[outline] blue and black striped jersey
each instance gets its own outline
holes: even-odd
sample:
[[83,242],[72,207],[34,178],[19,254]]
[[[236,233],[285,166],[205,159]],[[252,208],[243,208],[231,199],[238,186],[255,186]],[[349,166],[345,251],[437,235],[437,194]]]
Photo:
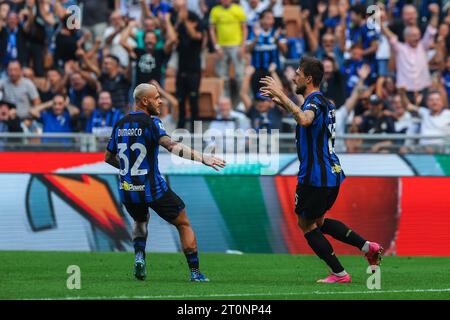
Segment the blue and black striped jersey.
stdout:
[[104,132],[110,134],[111,130],[120,118],[124,117],[120,110],[113,108],[107,111],[102,111],[98,108],[93,111],[93,112],[86,124],[85,131],[89,133],[94,133],[98,134]]
[[120,163],[119,180],[119,192],[122,203],[149,203],[161,197],[168,190],[168,186],[159,172],[158,163],[159,140],[162,136],[167,135],[162,123],[158,118],[150,116],[141,111],[131,112],[117,122],[113,129],[110,140],[107,147],[107,151],[118,155]]
[[340,162],[334,150],[335,138],[335,107],[329,100],[325,98],[321,92],[317,91],[307,96],[301,108],[303,111],[310,110],[314,112],[315,116],[312,124],[307,127],[303,127],[297,124],[296,133],[296,139],[297,151],[300,164],[298,179],[298,183],[318,187],[332,187],[339,186],[345,177],[340,165]]
[[[261,32],[254,47],[252,54],[251,62],[253,66],[257,69],[263,69],[268,70],[271,63],[275,63],[278,70],[281,66],[280,57],[280,53],[277,42],[276,35],[276,30],[274,27],[272,30],[265,32]],[[247,43],[253,42],[256,36],[252,30],[248,37]],[[279,41],[286,42],[285,38],[279,35]]]

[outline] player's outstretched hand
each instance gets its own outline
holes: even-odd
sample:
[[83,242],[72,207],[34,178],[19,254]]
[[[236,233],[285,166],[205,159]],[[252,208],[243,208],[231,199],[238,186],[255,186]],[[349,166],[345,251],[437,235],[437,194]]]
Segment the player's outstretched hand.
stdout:
[[204,155],[203,154],[203,158],[202,162],[203,164],[212,168],[217,171],[220,171],[219,167],[220,168],[224,168],[226,164],[226,161],[220,158],[212,156]]
[[279,84],[271,77],[270,76],[266,76],[266,77],[261,78],[259,82],[263,85],[260,89],[261,94],[264,96],[270,97],[276,104],[282,105],[281,97],[284,95],[283,90]]

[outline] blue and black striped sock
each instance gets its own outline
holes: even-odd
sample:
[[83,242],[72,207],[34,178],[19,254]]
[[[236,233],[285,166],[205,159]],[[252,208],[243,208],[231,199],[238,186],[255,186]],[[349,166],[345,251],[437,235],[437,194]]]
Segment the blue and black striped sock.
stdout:
[[189,268],[190,268],[191,272],[194,272],[199,273],[199,263],[198,252],[196,251],[184,251],[185,254]]
[[146,238],[142,237],[137,237],[133,239],[133,242],[135,253],[136,256],[138,253],[142,253],[145,260],[145,252],[146,242]]

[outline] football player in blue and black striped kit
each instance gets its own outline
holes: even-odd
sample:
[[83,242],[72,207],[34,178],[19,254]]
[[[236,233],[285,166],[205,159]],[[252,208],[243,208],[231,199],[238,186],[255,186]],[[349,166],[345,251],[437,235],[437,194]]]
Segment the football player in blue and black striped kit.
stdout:
[[167,134],[162,123],[158,118],[162,101],[160,94],[155,86],[148,84],[139,84],[134,91],[135,106],[131,112],[116,123],[110,138],[105,156],[106,162],[119,169],[119,190],[121,200],[128,212],[135,221],[133,229],[133,240],[135,252],[134,274],[137,279],[144,280],[146,276],[145,249],[148,231],[149,208],[153,209],[159,216],[175,226],[179,233],[182,247],[191,272],[191,281],[210,281],[199,271],[199,262],[196,239],[185,210],[185,204],[169,187],[160,173],[158,167],[158,150],[160,145],[176,155],[202,163],[216,170],[225,166],[225,161],[215,157],[202,154],[180,143],[173,141]]
[[261,89],[262,94],[271,97],[274,102],[292,114],[297,123],[296,132],[296,139],[297,151],[300,164],[295,200],[295,211],[298,217],[298,223],[309,245],[319,258],[325,261],[332,271],[329,276],[317,281],[324,283],[346,283],[351,282],[350,275],[346,272],[336,256],[331,245],[323,234],[328,234],[338,240],[358,248],[364,253],[370,265],[374,267],[380,264],[383,248],[377,243],[367,241],[340,221],[333,219],[325,218],[325,214],[332,206],[337,198],[340,186],[345,177],[338,158],[334,151],[335,129],[335,106],[320,92],[319,87],[323,77],[324,69],[321,61],[310,57],[303,57],[293,80],[297,88],[296,93],[305,97],[303,105],[299,107],[284,94],[281,86],[272,77],[265,77],[259,81],[264,85]]

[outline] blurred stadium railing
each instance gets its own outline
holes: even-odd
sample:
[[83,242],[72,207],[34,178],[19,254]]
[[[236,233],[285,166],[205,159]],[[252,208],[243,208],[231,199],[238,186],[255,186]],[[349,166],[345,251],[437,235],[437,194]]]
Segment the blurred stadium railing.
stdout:
[[[386,153],[425,153],[450,154],[450,135],[429,135],[425,136],[417,134],[412,135],[402,134],[345,134],[336,137],[336,152],[341,153],[375,153],[379,152]],[[110,136],[82,133],[45,133],[40,134],[34,133],[0,133],[0,151],[56,151],[79,152],[104,152]],[[278,133],[278,144],[280,153],[296,153],[295,138],[294,133]],[[205,140],[205,136],[200,134],[191,134],[187,135],[177,135],[180,141],[188,145],[190,140],[190,146],[201,146],[204,148],[211,142]],[[225,139],[233,139],[234,146],[238,145],[238,140],[243,137],[236,135],[232,136],[227,135]]]

